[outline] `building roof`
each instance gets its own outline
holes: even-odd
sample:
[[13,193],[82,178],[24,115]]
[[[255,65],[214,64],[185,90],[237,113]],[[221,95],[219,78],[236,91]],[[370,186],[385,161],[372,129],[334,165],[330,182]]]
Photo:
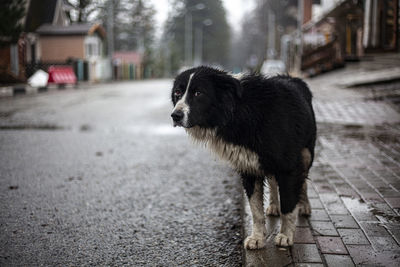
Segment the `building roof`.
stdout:
[[41,35],[45,35],[47,36],[51,35],[55,36],[66,35],[91,35],[95,32],[98,32],[99,36],[105,39],[106,33],[103,27],[99,24],[90,24],[80,23],[78,24],[73,24],[66,26],[62,26],[47,24],[45,24],[39,27],[36,32]]
[[113,62],[116,62],[118,66],[121,63],[130,63],[135,64],[137,65],[142,63],[142,56],[140,53],[133,51],[115,51],[113,55]]
[[65,2],[59,2],[59,0],[29,0],[29,7],[27,11],[26,19],[25,24],[25,31],[29,32],[33,32],[41,25],[46,23],[53,24],[54,22],[54,18],[57,12],[65,12],[60,9],[62,4]]

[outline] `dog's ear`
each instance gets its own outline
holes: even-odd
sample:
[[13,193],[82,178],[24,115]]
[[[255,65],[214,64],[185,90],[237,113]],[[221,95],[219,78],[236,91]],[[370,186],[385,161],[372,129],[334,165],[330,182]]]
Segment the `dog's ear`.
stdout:
[[214,76],[214,81],[217,87],[222,89],[231,91],[236,97],[241,98],[243,92],[243,88],[240,83],[239,80],[227,74],[223,73],[224,74],[218,74]]

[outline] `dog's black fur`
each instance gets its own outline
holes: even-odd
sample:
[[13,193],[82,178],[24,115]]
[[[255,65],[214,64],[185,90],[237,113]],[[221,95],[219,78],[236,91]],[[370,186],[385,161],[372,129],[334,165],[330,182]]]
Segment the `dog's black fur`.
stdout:
[[[286,214],[293,211],[299,200],[300,191],[313,160],[316,137],[316,127],[315,118],[312,106],[312,95],[307,85],[300,79],[287,76],[279,76],[268,78],[261,75],[246,75],[238,79],[223,71],[207,67],[198,67],[185,71],[176,77],[171,96],[174,107],[186,92],[185,102],[190,109],[186,125],[182,125],[182,117],[172,115],[176,124],[187,128],[198,127],[202,129],[215,129],[215,136],[224,142],[246,148],[257,155],[263,176],[246,169],[239,169],[247,195],[249,199],[253,193],[255,181],[269,175],[274,175],[278,183],[281,203],[281,213]],[[311,153],[311,159],[305,167],[301,151],[306,148]],[[174,110],[174,114],[180,111]]]

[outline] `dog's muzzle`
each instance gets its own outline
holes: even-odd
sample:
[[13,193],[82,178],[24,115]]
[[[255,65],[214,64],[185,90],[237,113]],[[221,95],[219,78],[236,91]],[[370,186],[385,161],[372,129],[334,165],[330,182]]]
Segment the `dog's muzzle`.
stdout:
[[172,118],[174,123],[174,127],[177,126],[182,126],[184,115],[183,111],[181,110],[175,110],[171,115]]

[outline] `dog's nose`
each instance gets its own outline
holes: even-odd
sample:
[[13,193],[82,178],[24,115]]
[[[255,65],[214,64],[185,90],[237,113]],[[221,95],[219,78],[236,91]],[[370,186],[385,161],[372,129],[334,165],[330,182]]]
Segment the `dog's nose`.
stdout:
[[178,122],[182,120],[184,116],[184,113],[180,110],[175,110],[171,115],[172,119],[176,122]]

